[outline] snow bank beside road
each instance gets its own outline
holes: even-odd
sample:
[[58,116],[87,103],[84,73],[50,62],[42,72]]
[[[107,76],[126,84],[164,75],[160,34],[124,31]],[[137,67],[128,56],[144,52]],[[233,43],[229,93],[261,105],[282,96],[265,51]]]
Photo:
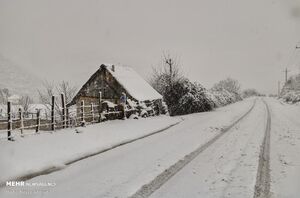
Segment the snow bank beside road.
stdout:
[[59,169],[68,164],[78,160],[104,151],[137,139],[153,134],[180,122],[182,119],[165,116],[160,116],[146,119],[134,120],[126,120],[126,122],[120,120],[107,122],[88,126],[85,128],[79,128],[82,133],[75,133],[74,129],[67,129],[58,131],[53,133],[54,134],[48,133],[24,137],[26,138],[17,137],[15,142],[6,141],[0,142],[0,160],[0,170],[3,170],[0,176],[0,184],[8,180],[22,177],[49,169]]
[[271,180],[271,189],[272,197],[277,198],[298,198],[300,193],[299,185],[300,183],[300,157],[299,153],[300,149],[300,123],[299,119],[300,115],[300,107],[295,105],[282,104],[275,99],[270,98],[266,99],[266,100],[271,110],[272,119],[271,130],[271,154],[270,158]]

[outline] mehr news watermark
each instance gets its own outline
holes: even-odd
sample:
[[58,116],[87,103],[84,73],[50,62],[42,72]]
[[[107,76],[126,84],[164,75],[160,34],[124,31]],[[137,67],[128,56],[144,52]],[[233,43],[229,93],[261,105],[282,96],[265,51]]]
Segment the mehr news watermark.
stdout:
[[51,191],[51,188],[53,188],[57,185],[56,184],[55,182],[37,182],[19,181],[6,181],[5,185],[7,192],[14,193],[30,194],[39,193],[47,193]]

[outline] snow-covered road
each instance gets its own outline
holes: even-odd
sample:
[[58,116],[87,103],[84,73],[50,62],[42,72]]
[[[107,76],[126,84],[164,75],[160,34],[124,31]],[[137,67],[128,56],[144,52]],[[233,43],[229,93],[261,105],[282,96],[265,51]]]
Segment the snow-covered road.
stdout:
[[[253,197],[258,176],[262,169],[259,165],[261,161],[261,146],[265,139],[268,120],[268,113],[266,104],[260,99],[252,98],[209,112],[185,116],[183,122],[163,132],[147,137],[69,165],[62,170],[30,179],[26,182],[31,183],[48,182],[56,186],[38,187],[7,187],[0,189],[0,197],[112,197],[215,197]],[[271,118],[270,161],[267,168],[267,174],[272,175],[266,183],[271,185],[270,195],[274,197],[295,197],[300,189],[295,187],[299,182],[299,169],[300,159],[298,155],[300,139],[299,107],[284,105],[273,99],[264,99],[269,106]],[[288,196],[284,196],[286,192],[291,192]],[[279,191],[283,188],[284,192]]]
[[281,103],[274,99],[266,99],[271,111],[272,122],[271,129],[270,161],[271,177],[271,196],[275,198],[300,198],[300,106]]
[[164,185],[160,189],[153,193],[151,197],[234,197],[238,198],[243,197],[253,197],[255,184],[257,175],[260,146],[264,137],[265,132],[266,118],[267,116],[264,103],[259,99],[252,112],[237,124],[221,138],[201,153],[196,158],[173,177]]

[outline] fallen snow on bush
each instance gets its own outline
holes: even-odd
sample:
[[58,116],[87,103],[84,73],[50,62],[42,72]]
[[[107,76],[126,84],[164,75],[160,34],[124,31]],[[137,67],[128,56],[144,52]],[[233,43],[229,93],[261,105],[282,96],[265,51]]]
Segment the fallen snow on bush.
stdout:
[[294,90],[289,90],[282,94],[281,98],[285,101],[284,102],[292,103],[296,103],[300,102],[300,91]]
[[280,97],[284,102],[293,103],[299,103],[300,101],[300,73],[299,75],[295,75],[290,77],[289,79],[284,85],[281,91]]
[[166,102],[169,108],[170,114],[171,115],[181,115],[193,113],[209,111],[213,109],[214,106],[212,101],[205,94],[207,91],[203,86],[198,83],[193,83],[187,79],[186,78],[177,81],[173,83],[171,88],[167,89],[167,91],[164,95]]
[[227,105],[238,101],[242,100],[241,96],[239,94],[233,93],[230,92],[224,89],[220,90],[210,90],[210,91],[206,93],[207,97],[214,103],[215,107],[219,107]]

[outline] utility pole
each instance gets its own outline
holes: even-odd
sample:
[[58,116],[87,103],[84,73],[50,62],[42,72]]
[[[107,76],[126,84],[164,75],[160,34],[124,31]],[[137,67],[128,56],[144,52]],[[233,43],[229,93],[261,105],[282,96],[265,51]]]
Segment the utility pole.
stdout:
[[[297,49],[295,50],[300,49],[300,46],[296,45],[295,49],[296,48]],[[300,64],[299,66],[299,76],[300,74]]]
[[287,68],[282,72],[285,72],[285,84],[287,82],[288,78],[288,74],[289,70]]
[[280,95],[280,81],[278,81],[278,98]]
[[173,70],[172,72],[173,68],[172,70],[173,62],[171,58],[166,60],[166,64],[169,66],[170,74],[170,84],[172,84],[172,80]]

